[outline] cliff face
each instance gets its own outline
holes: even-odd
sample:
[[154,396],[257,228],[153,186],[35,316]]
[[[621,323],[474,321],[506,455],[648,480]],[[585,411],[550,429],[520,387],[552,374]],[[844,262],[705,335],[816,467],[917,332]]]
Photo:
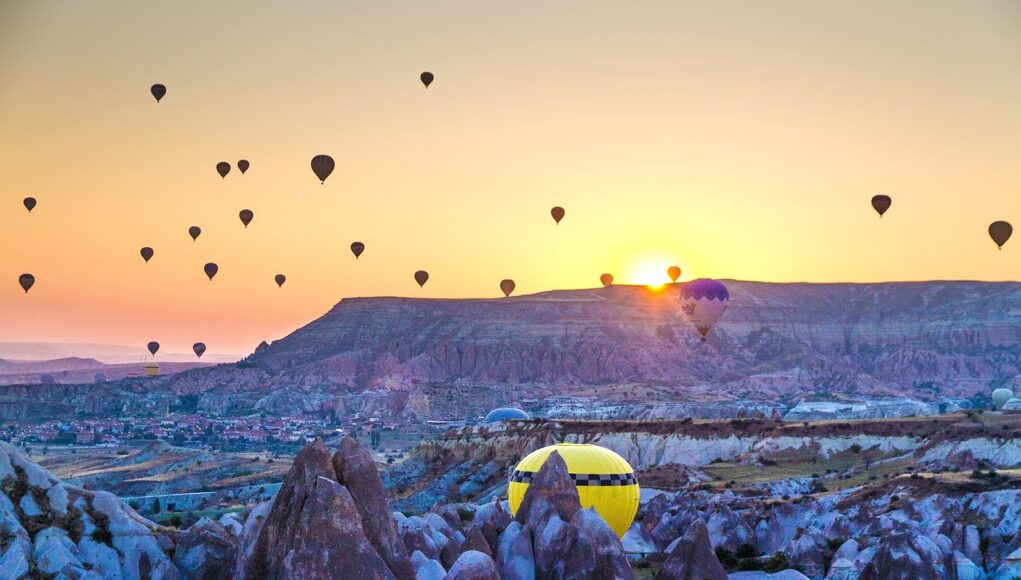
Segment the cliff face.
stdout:
[[619,286],[596,290],[559,291],[499,300],[432,300],[380,298],[344,300],[319,319],[255,353],[245,364],[297,380],[310,377],[350,386],[457,380],[503,383],[592,384],[640,382],[667,382],[685,385],[726,383],[746,396],[767,398],[816,390],[857,391],[870,396],[952,387],[965,392],[1016,376],[1021,365],[1021,283],[938,282],[881,284],[774,284],[728,281],[731,297],[730,308],[704,344],[679,312],[676,286],[657,293],[641,287]]
[[[544,388],[534,396],[573,395],[582,386],[647,384],[668,389],[658,401],[791,401],[813,392],[862,398],[911,397],[927,400],[970,397],[1021,378],[1021,283],[939,282],[871,284],[780,284],[726,281],[732,297],[727,312],[704,344],[678,309],[678,285],[655,292],[642,287],[618,286],[594,290],[559,291],[495,300],[431,300],[400,298],[345,299],[320,318],[256,352],[239,363],[144,380],[117,381],[110,387],[122,402],[141,395],[135,406],[167,405],[154,398],[198,394],[198,407],[213,413],[255,408],[272,413],[342,412],[352,409],[374,412],[385,407],[401,412],[408,392],[423,384],[492,385],[527,384]],[[70,395],[51,402],[89,405]],[[508,400],[483,401],[499,404],[515,400],[514,389],[504,389]],[[12,392],[0,387],[0,402]]]

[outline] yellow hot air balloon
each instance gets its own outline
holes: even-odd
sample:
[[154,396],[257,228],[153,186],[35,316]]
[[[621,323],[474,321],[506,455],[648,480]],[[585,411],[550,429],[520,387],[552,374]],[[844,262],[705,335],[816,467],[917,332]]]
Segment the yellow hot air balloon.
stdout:
[[532,478],[553,451],[557,451],[566,463],[568,471],[575,483],[582,508],[593,508],[619,537],[623,537],[633,521],[639,506],[639,486],[633,469],[624,459],[611,450],[592,444],[561,443],[542,448],[527,455],[516,467],[511,476],[508,492],[512,514],[516,514]]

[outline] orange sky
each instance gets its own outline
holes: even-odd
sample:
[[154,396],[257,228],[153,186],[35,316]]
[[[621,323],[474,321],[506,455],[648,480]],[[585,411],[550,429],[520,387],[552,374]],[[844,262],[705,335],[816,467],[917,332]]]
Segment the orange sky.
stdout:
[[[64,2],[7,0],[0,10],[0,340],[136,343],[159,340],[167,351],[184,351],[201,339],[212,353],[249,352],[259,341],[279,338],[348,296],[395,295],[432,297],[497,296],[499,280],[513,277],[519,294],[555,288],[597,286],[600,273],[613,272],[620,283],[646,283],[673,262],[684,268],[684,279],[703,276],[779,281],[854,281],[1021,278],[1021,237],[998,251],[985,232],[991,220],[1021,221],[1021,4],[1012,1],[720,2],[291,2]],[[338,167],[324,186],[312,175],[308,161],[318,152],[333,155]],[[249,159],[251,170],[219,179],[214,164]],[[894,205],[882,221],[870,210],[870,196],[891,194]],[[35,274],[37,286],[26,296],[16,282],[22,271]],[[201,272],[205,261],[219,262],[221,274],[210,284]],[[556,227],[547,213],[554,204],[568,209],[564,222]],[[158,105],[147,92],[158,81],[169,93]],[[411,278],[420,267],[433,275],[423,290]],[[356,239],[368,247],[357,263],[347,248]],[[236,216],[245,207],[256,213],[247,231]],[[437,75],[428,91],[417,80],[423,69]],[[40,201],[31,215],[20,204],[27,194]],[[148,265],[137,254],[144,244],[157,252]],[[205,231],[196,243],[186,233],[193,223]],[[278,272],[289,278],[282,290],[272,280]]]

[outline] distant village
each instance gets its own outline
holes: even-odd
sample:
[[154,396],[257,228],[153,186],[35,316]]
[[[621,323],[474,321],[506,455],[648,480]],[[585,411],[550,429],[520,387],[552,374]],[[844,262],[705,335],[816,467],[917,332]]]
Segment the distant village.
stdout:
[[99,446],[116,446],[133,441],[159,440],[180,446],[229,450],[244,450],[248,448],[298,447],[317,438],[329,439],[349,434],[378,441],[383,431],[395,431],[398,425],[376,417],[363,417],[356,415],[339,423],[316,417],[247,417],[217,418],[194,414],[173,414],[159,418],[135,417],[119,417],[115,419],[48,420],[35,423],[8,420],[0,423],[0,438],[14,444],[37,444]]

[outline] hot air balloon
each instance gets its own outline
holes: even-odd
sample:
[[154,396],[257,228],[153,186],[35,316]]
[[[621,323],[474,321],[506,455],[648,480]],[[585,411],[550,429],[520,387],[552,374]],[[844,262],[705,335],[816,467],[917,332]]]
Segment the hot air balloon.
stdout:
[[323,184],[333,171],[335,167],[335,163],[332,157],[321,154],[315,156],[311,161],[311,167],[315,175],[320,179]]
[[505,294],[505,297],[509,297],[514,290],[516,286],[515,282],[510,279],[505,279],[500,282],[500,287],[501,291]]
[[282,286],[286,281],[286,276],[282,274],[277,274],[274,278],[275,282],[277,283],[278,287],[282,287]]
[[676,282],[681,275],[681,268],[675,266],[671,266],[667,268],[667,273],[672,282]]
[[434,79],[433,73],[427,71],[421,73],[420,78],[421,81],[427,89]]
[[201,233],[201,229],[197,226],[192,226],[188,228],[188,232],[193,241],[197,239]]
[[350,247],[353,254],[358,259],[365,249],[365,245],[363,243],[355,241],[357,242],[352,243]]
[[24,273],[19,276],[19,283],[27,294],[35,282],[35,278],[32,274]]
[[1010,389],[1002,388],[998,388],[993,391],[991,397],[994,409],[998,410],[1001,409],[1006,402],[1013,398],[1013,393]]
[[166,87],[162,84],[153,84],[150,89],[151,93],[158,103],[165,95],[167,91]]
[[154,253],[153,249],[149,247],[144,247],[140,249],[140,253],[146,263],[153,257]]
[[551,215],[558,225],[565,215],[565,211],[562,207],[556,206],[551,209]]
[[1010,238],[1012,234],[1012,228],[1011,224],[1005,221],[996,221],[989,226],[988,231],[990,236],[1000,249]]
[[244,175],[250,166],[249,160],[242,159],[237,162],[237,167]]
[[204,272],[208,277],[211,282],[215,276],[218,272],[218,268],[217,264],[213,263],[207,263],[204,267]]
[[206,350],[206,346],[203,342],[198,342],[193,345],[193,351],[199,359],[203,355]]
[[600,281],[605,288],[613,284],[614,278],[612,275],[613,274],[605,273],[600,276]]
[[623,537],[629,528],[637,512],[639,504],[639,485],[633,469],[620,455],[608,449],[592,444],[561,443],[542,448],[527,455],[513,470],[508,487],[508,496],[512,514],[516,515],[524,499],[531,480],[555,451],[563,460],[575,485],[582,509],[593,508],[619,537]]
[[221,161],[222,162],[217,163],[216,168],[217,173],[223,178],[230,172],[231,167],[229,163]]
[[880,217],[892,206],[892,199],[886,195],[877,195],[872,197],[871,202],[872,206],[879,215]]
[[239,211],[239,217],[245,228],[247,228],[249,224],[254,218],[254,214],[251,210],[246,209]]
[[147,344],[147,348],[150,353],[154,356],[159,349],[160,347],[159,343],[155,341],[152,341]]
[[483,424],[498,423],[506,421],[521,420],[527,420],[531,418],[528,413],[518,408],[512,407],[501,407],[493,410],[488,413],[482,421]]
[[714,325],[720,318],[726,309],[729,299],[729,293],[723,284],[711,279],[701,278],[689,282],[682,287],[680,297],[682,310],[701,335],[703,341]]
[[415,272],[414,277],[415,281],[419,284],[420,287],[424,287],[425,283],[429,280],[429,273],[423,270],[418,270],[420,271]]
[[30,212],[35,208],[37,204],[37,200],[32,197],[26,197],[23,201],[25,208]]

